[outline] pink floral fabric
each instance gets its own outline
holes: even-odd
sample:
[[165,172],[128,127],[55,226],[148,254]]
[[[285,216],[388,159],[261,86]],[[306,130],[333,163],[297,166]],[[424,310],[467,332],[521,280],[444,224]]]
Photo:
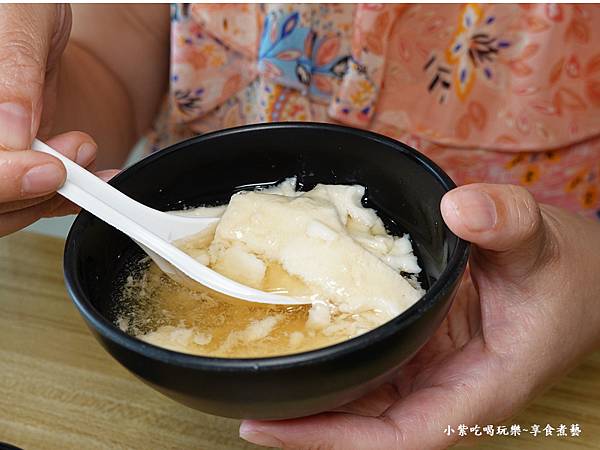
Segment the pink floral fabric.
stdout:
[[538,199],[595,217],[600,217],[600,7],[595,5],[537,4],[533,5],[431,4],[409,5],[371,4],[226,4],[222,5],[184,4],[172,8],[172,53],[170,92],[151,139],[155,149],[196,134],[248,123],[291,120],[331,122],[369,129],[394,137],[424,152],[446,169],[458,184],[482,181],[521,184],[531,190]]

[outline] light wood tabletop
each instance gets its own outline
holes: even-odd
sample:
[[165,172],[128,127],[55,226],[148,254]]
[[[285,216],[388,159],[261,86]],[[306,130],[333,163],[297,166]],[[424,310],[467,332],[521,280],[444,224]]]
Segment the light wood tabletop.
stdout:
[[[206,415],[181,405],[159,394],[132,376],[106,353],[94,339],[68,298],[64,285],[61,265],[64,240],[22,232],[0,239],[0,441],[27,449],[207,449],[256,449],[238,438],[238,421]],[[567,425],[567,437],[545,437],[522,433],[520,437],[506,436],[474,438],[475,449],[600,449],[600,351],[590,356],[576,369],[506,425],[518,424],[525,428],[538,423],[542,429],[548,424],[555,428],[562,424]],[[570,424],[579,424],[581,437],[570,437]]]

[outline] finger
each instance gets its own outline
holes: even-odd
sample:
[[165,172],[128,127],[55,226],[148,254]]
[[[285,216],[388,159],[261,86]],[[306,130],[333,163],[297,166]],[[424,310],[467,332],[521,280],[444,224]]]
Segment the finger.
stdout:
[[[75,205],[63,197],[57,194],[52,194],[50,198],[43,202],[20,210],[0,215],[0,237],[12,233],[29,225],[42,217],[53,217],[62,216],[79,212],[79,208]],[[107,181],[114,176],[119,173],[119,170],[107,170],[96,173],[100,178]]]
[[4,236],[19,230],[33,223],[37,220],[42,217],[45,211],[58,195],[54,194],[51,199],[41,203],[11,212],[5,213],[0,215],[0,237]]
[[[460,374],[437,385],[422,388],[396,403],[381,415],[374,417],[343,413],[326,413],[306,418],[280,421],[243,421],[240,430],[240,438],[259,445],[289,449],[322,449],[340,450],[345,449],[384,450],[398,449],[407,450],[429,450],[446,448],[458,439],[456,428],[461,424],[472,426],[484,422],[493,423],[508,414],[507,410],[494,410],[491,405],[498,404],[497,398],[506,394],[493,383],[485,390],[478,388],[478,377],[493,378],[493,374],[499,370],[495,366],[482,364],[476,373],[468,373],[469,361],[477,352],[466,352],[451,362],[453,373]],[[450,425],[456,432],[448,435],[443,432]]]
[[18,200],[21,200],[44,196],[55,191],[63,184],[66,174],[64,167],[55,157],[30,150],[15,152],[0,151],[0,179],[2,183],[0,191],[0,203],[7,203],[3,207],[4,212],[7,210],[20,209]]
[[[57,217],[72,214],[77,214],[81,208],[60,195],[56,195],[56,199],[52,199],[52,203],[44,210],[42,217],[48,218],[51,217]],[[103,170],[105,171],[95,172],[98,177],[105,181],[109,181],[114,176],[120,172],[119,170]]]
[[43,102],[43,91],[47,72],[52,70],[52,65],[57,64],[58,59],[54,54],[62,52],[66,43],[64,36],[69,34],[70,22],[66,18],[68,9],[62,6],[48,5],[2,4],[0,8],[0,146],[6,149],[27,149],[36,133],[40,121]]
[[104,181],[108,182],[108,181],[121,172],[121,170],[117,169],[107,169],[109,170],[104,170],[96,172],[95,174]]
[[56,12],[57,20],[55,26],[55,30],[47,62],[45,84],[41,103],[44,108],[36,108],[34,116],[34,129],[37,130],[37,136],[44,138],[50,135],[54,125],[54,119],[58,101],[57,97],[60,75],[60,62],[65,48],[69,40],[72,21],[71,7],[66,4],[56,4]]
[[[44,197],[54,192],[63,184],[66,174],[64,167],[59,160],[47,154],[31,150],[26,150],[17,152],[0,151],[0,180],[2,180],[2,189],[0,189],[0,213],[12,211],[30,206],[34,203],[39,203],[47,199],[43,198],[37,201],[21,204],[20,200]],[[48,140],[48,144],[69,158],[84,166],[93,162],[96,154],[96,144],[87,134],[79,132],[69,132]]]
[[12,201],[3,203],[0,203],[0,214],[16,211],[30,207],[47,201],[56,195],[55,193],[50,193],[42,196],[23,200]]
[[334,410],[336,412],[350,413],[359,415],[375,417],[380,415],[385,411],[400,398],[400,394],[394,384],[390,383],[386,383],[368,395],[354,401]]
[[269,447],[287,449],[316,449],[339,450],[353,449],[370,450],[390,450],[404,448],[399,445],[399,440],[395,438],[397,431],[393,425],[376,418],[344,413],[326,413],[306,418],[274,422],[264,422],[247,420],[243,421],[240,427],[240,437],[245,440],[254,444]]
[[72,131],[60,134],[51,138],[46,141],[48,145],[76,163],[83,167],[89,166],[95,162],[97,154],[97,145],[91,136],[83,132],[77,131]]
[[446,194],[442,200],[441,207],[442,214],[447,225],[458,236],[477,245],[477,253],[483,255],[489,264],[506,269],[514,276],[526,275],[537,266],[551,258],[555,245],[553,237],[542,217],[539,206],[529,192],[523,188],[509,185],[473,184],[458,188]]

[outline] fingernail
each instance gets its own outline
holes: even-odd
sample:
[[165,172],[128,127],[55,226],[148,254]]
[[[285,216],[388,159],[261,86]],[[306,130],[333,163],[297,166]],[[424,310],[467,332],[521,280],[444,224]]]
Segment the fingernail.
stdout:
[[76,163],[81,166],[85,167],[93,161],[95,157],[96,153],[96,145],[89,143],[83,143],[79,148],[76,155]]
[[267,447],[282,448],[284,444],[278,439],[273,436],[260,431],[252,426],[243,422],[240,427],[239,434],[241,438],[251,443]]
[[18,150],[28,148],[31,142],[31,117],[29,111],[24,107],[17,103],[0,103],[0,145],[6,148]]
[[57,165],[51,163],[34,167],[25,174],[22,180],[22,191],[26,194],[42,194],[51,192],[57,190],[62,185],[64,176]]
[[491,229],[495,226],[497,219],[497,213],[495,204],[493,200],[487,193],[471,189],[458,189],[447,198],[453,211],[463,223],[467,229],[473,232],[481,232]]

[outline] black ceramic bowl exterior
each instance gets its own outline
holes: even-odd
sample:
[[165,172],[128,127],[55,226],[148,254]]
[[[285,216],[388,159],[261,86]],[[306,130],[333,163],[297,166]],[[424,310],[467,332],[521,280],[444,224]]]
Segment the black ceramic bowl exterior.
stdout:
[[439,206],[443,194],[454,187],[453,182],[434,164],[416,151],[394,140],[369,132],[327,124],[282,123],[255,125],[219,131],[182,142],[142,160],[112,180],[111,184],[142,203],[161,210],[172,210],[214,202],[225,202],[233,192],[243,186],[277,182],[294,175],[298,177],[299,185],[307,189],[318,183],[356,183],[367,186],[368,203],[411,235],[425,273],[424,280],[428,293],[406,312],[380,327],[356,338],[323,349],[285,356],[256,359],[229,359],[192,356],[156,347],[129,336],[113,325],[111,315],[114,287],[125,260],[141,252],[129,238],[84,211],[76,220],[67,239],[64,264],[66,283],[75,304],[98,340],[114,358],[142,380],[173,399],[207,413],[237,418],[278,419],[309,415],[337,407],[359,397],[388,379],[431,337],[447,313],[468,258],[469,245],[455,236],[444,226]]

